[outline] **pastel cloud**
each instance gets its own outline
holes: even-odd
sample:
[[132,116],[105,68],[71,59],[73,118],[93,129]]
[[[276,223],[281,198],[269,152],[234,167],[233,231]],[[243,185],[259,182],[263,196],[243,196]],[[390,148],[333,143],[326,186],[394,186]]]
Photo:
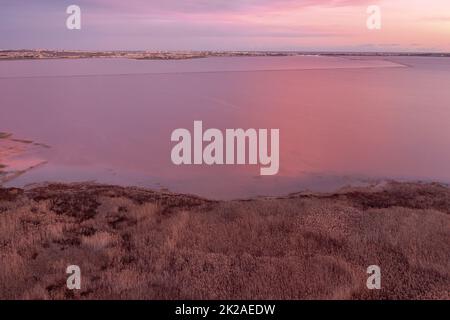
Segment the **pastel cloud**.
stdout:
[[139,12],[146,13],[154,12],[161,13],[207,13],[230,12],[238,12],[258,10],[269,10],[272,8],[292,7],[329,6],[348,6],[363,5],[375,2],[368,0],[130,0],[126,1],[114,0],[82,0],[77,3],[94,6],[100,8],[120,8],[123,12],[139,10]]
[[[450,36],[450,29],[443,13],[450,11],[450,2],[446,0],[435,0],[431,3],[425,0],[215,0],[45,0],[30,3],[24,0],[2,0],[0,7],[0,28],[6,31],[0,40],[0,48],[14,48],[44,47],[78,49],[148,49],[161,50],[208,49],[227,50],[369,50],[423,50],[428,49],[450,51],[450,43],[441,40]],[[65,6],[75,3],[81,6],[83,17],[83,27],[80,33],[69,32],[64,28]],[[366,9],[369,4],[379,4],[383,11],[383,29],[377,32],[369,32],[364,25],[367,17]]]

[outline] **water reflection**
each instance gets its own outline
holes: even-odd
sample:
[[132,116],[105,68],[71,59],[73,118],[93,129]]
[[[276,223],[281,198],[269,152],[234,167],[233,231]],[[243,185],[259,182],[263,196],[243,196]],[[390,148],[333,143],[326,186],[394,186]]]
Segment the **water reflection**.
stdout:
[[[5,71],[4,64],[0,64],[0,94],[2,98],[0,128],[18,136],[44,142],[52,147],[38,154],[48,163],[13,180],[7,185],[17,185],[48,180],[65,181],[95,180],[101,182],[154,187],[166,187],[174,191],[193,193],[216,198],[231,198],[261,195],[280,195],[305,189],[330,190],[345,184],[368,181],[379,178],[436,180],[450,183],[450,92],[446,89],[450,83],[450,68],[445,59],[394,58],[393,62],[370,62],[370,66],[349,60],[317,60],[313,57],[287,62],[281,56],[264,62],[242,58],[228,58],[226,66],[219,60],[200,60],[184,61],[185,73],[174,73],[175,67],[171,64],[167,71],[149,61],[139,61],[145,73],[136,71],[136,61],[85,61],[89,65],[98,63],[96,73],[107,70],[108,75],[86,76],[66,76],[84,61],[53,61],[53,74],[47,74],[39,68],[40,61],[27,61],[28,67],[20,64]],[[280,173],[274,177],[259,177],[259,166],[174,166],[170,159],[170,133],[177,128],[191,128],[194,120],[202,120],[206,128],[280,128]],[[412,67],[393,67],[396,63],[408,64]],[[124,72],[128,63],[130,72]],[[215,72],[193,72],[204,70]]]

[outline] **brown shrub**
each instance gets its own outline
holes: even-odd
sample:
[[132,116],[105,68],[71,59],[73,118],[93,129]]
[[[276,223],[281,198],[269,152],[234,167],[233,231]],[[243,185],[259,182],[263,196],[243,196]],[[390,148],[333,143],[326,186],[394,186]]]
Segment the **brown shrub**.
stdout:
[[[439,185],[391,183],[381,189],[352,189],[332,194],[298,194],[283,198],[271,198],[240,201],[215,202],[196,197],[132,188],[83,184],[41,186],[30,190],[0,189],[0,299],[311,299],[448,299],[450,283],[450,241],[449,188]],[[66,267],[72,264],[80,265],[82,272],[82,290],[72,292],[66,288]],[[380,265],[382,272],[382,290],[371,291],[366,288],[366,268],[373,264]]]

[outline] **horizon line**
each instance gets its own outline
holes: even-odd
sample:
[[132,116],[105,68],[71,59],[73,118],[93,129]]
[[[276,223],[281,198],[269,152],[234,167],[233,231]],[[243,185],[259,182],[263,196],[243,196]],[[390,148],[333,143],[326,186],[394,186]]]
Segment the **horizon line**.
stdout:
[[319,50],[272,50],[268,49],[260,50],[230,49],[216,50],[218,49],[180,49],[174,50],[152,49],[75,49],[66,49],[44,48],[20,48],[18,49],[0,49],[0,52],[21,51],[44,51],[67,52],[97,52],[95,53],[104,52],[167,52],[165,53],[174,52],[202,52],[223,53],[244,52],[267,53],[311,53],[334,54],[334,53],[349,54],[357,53],[360,54],[398,54],[445,54],[450,55],[450,51],[408,51],[404,50],[398,51],[374,50]]

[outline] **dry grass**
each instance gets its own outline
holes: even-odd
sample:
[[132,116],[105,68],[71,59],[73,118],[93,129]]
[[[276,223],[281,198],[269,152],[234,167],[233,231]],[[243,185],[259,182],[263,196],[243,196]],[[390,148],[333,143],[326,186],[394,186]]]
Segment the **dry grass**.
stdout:
[[[28,190],[0,189],[0,299],[11,299],[271,299],[450,299],[450,189],[436,184],[404,184],[392,183],[382,188],[352,189],[332,194],[295,194],[288,197],[238,201],[216,202],[195,197],[131,188],[81,184],[43,186]],[[366,288],[366,267],[373,264],[380,265],[382,272],[382,290],[372,292]],[[67,290],[65,268],[71,264],[80,265],[82,272],[82,289],[78,291]]]

